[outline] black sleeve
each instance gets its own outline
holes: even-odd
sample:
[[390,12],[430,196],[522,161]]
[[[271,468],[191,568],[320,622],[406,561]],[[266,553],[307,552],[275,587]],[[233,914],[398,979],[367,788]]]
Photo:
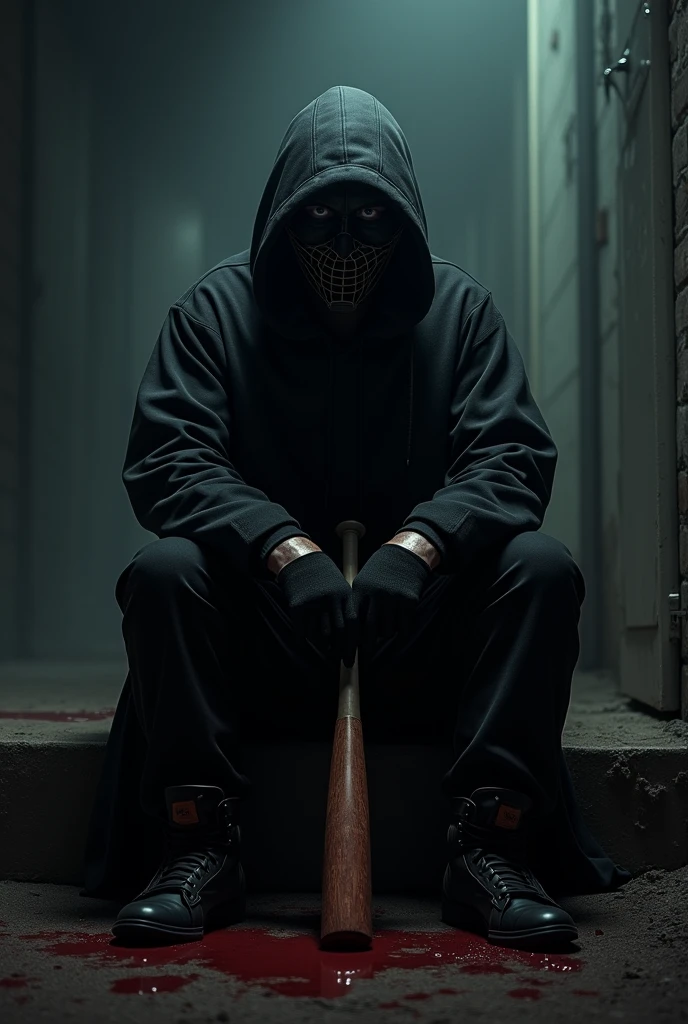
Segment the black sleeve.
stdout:
[[240,572],[268,577],[263,560],[271,548],[289,536],[308,535],[283,507],[270,501],[266,494],[245,482],[229,459],[232,423],[226,385],[227,363],[223,341],[214,329],[196,320],[178,305],[171,306],[139,387],[122,477],[135,515],[141,526],[160,537],[181,536],[220,550]]
[[519,533],[540,528],[551,496],[558,451],[531,393],[521,354],[489,294],[468,316],[462,330],[450,417],[451,458],[443,486],[431,499],[416,506],[404,522],[403,528],[416,530],[437,546],[442,556],[442,571],[451,572],[471,563],[489,546],[502,545]]

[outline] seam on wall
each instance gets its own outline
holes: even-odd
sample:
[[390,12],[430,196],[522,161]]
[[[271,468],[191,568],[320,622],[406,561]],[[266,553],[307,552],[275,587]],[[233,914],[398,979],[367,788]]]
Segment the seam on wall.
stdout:
[[559,207],[564,205],[562,193],[568,192],[570,187],[563,180],[553,196],[549,207],[541,221],[541,231],[544,236],[551,226],[555,219]]
[[[542,138],[548,138],[557,120],[562,117],[561,110],[563,97],[566,95],[566,90],[568,86],[568,82],[573,75],[575,68],[573,47],[570,52],[567,64],[563,69],[562,78],[562,83],[553,103],[547,122],[542,124]],[[571,109],[567,112],[568,116],[576,112],[575,95],[575,86],[574,88],[574,101]]]
[[545,324],[557,303],[568,286],[578,268],[578,257],[574,257],[555,288],[547,304],[542,310],[540,318],[541,325]]
[[606,328],[600,332],[600,344],[603,345],[609,340],[618,329],[619,325],[617,319],[609,323]]

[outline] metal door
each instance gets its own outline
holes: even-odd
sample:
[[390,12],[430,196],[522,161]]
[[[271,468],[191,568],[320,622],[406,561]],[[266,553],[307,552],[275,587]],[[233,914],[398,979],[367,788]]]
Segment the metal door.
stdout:
[[616,0],[617,40],[625,44],[618,64],[606,73],[605,84],[614,88],[621,106],[618,173],[619,221],[620,428],[620,576],[622,608],[620,667],[621,691],[657,709],[673,710],[679,707],[679,651],[674,634],[669,598],[679,590],[676,439],[675,346],[673,307],[673,229],[667,4],[658,0],[648,3],[635,0]]

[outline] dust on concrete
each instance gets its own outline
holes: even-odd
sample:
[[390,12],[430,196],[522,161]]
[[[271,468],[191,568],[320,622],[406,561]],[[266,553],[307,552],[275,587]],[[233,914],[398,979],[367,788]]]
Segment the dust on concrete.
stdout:
[[[672,1024],[688,1020],[688,914],[688,866],[672,871],[650,869],[616,893],[571,898],[561,901],[578,922],[580,938],[567,955],[578,970],[551,970],[533,969],[506,958],[504,973],[475,973],[453,963],[442,968],[395,969],[356,982],[345,997],[285,997],[260,984],[244,987],[222,973],[194,965],[195,980],[178,991],[138,995],[113,994],[109,988],[123,974],[123,964],[106,965],[47,954],[40,944],[20,937],[48,931],[106,933],[117,908],[112,904],[80,899],[77,888],[12,882],[0,883],[0,933],[0,976],[19,983],[0,988],[0,1016],[5,1024],[120,1022],[155,1024],[210,1024],[215,1021],[251,1024],[359,1022],[441,1024],[464,1020],[559,1024],[589,1017],[599,1021]],[[246,925],[273,931],[312,931],[317,895],[253,896]],[[429,933],[448,930],[440,921],[437,901],[384,897],[376,900],[376,928],[402,929],[423,934],[430,943]],[[297,901],[310,914],[304,927],[288,911]],[[190,967],[170,966],[163,973],[188,972]]]
[[638,876],[618,892],[568,901],[575,915],[596,914],[600,920],[610,914],[610,925],[604,932],[588,961],[586,983],[594,981],[602,993],[600,1009],[604,1008],[610,1020],[647,1021],[651,1019],[670,1022],[687,1020],[688,974],[685,969],[688,946],[688,866],[674,871],[651,869]]
[[672,719],[662,723],[661,727],[663,732],[667,735],[684,741],[688,741],[688,722],[678,719]]

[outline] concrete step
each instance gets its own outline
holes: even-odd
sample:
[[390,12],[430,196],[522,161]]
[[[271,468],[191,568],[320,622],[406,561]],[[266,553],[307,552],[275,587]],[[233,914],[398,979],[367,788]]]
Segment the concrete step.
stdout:
[[[123,662],[103,663],[5,662],[0,667],[0,878],[80,884],[85,834],[112,716],[127,671]],[[583,816],[609,855],[634,874],[651,867],[674,868],[688,863],[688,724],[642,712],[617,693],[610,676],[577,673],[564,736],[564,748]],[[318,890],[330,752],[327,742],[276,746],[254,745],[245,750],[245,769],[253,783],[255,796],[244,808],[244,859],[255,890],[310,891]],[[442,873],[447,809],[438,785],[453,756],[448,748],[416,745],[367,744],[366,753],[370,798],[374,885],[377,892],[405,891]]]

